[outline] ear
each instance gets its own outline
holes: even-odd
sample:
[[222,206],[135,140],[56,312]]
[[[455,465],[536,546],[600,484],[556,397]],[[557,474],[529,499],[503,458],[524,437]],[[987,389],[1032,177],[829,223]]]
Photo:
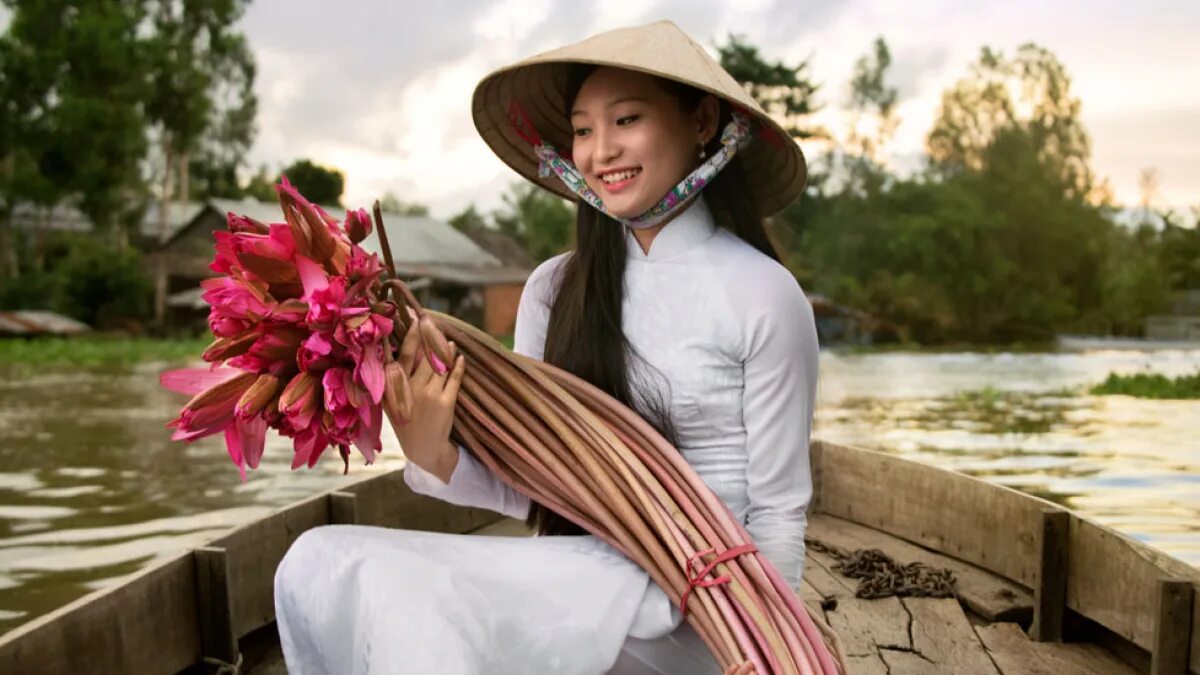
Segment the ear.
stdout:
[[718,119],[720,108],[717,98],[713,95],[707,93],[701,101],[696,111],[695,116],[697,136],[697,141],[706,145],[714,137],[717,132]]

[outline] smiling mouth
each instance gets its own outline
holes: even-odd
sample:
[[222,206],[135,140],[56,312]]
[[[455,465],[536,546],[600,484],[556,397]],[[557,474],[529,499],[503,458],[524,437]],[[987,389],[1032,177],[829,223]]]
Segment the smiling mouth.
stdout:
[[639,168],[610,172],[600,175],[600,180],[607,190],[611,192],[619,190],[627,185],[643,171]]

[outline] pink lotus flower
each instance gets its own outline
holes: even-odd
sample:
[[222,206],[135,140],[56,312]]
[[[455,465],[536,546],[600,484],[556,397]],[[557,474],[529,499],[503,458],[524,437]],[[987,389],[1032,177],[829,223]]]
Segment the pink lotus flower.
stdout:
[[292,467],[313,466],[326,448],[336,445],[345,460],[353,444],[370,464],[383,447],[380,438],[386,380],[384,365],[389,358],[396,308],[379,284],[384,271],[378,257],[357,246],[373,229],[366,210],[348,210],[344,225],[309,201],[284,179],[276,188],[286,223],[266,224],[231,213],[227,215],[227,231],[214,232],[214,258],[209,267],[219,275],[201,282],[204,300],[212,306],[207,321],[215,340],[202,355],[212,368],[171,370],[160,377],[164,387],[194,395],[168,427],[176,429],[173,439],[190,441],[223,431],[229,455],[245,478],[245,467],[258,467],[268,427],[293,441]]
[[351,243],[357,244],[364,240],[370,233],[372,229],[372,223],[370,217],[365,209],[348,210],[345,220],[345,229]]
[[160,385],[182,393],[193,393],[193,397],[183,408],[179,417],[168,423],[167,427],[176,429],[171,439],[190,441],[224,431],[228,451],[231,459],[239,469],[244,481],[247,462],[253,468],[257,467],[264,446],[266,423],[260,418],[245,420],[238,419],[234,412],[238,402],[258,379],[254,374],[226,368],[217,370],[205,369],[183,369],[163,373],[160,377]]

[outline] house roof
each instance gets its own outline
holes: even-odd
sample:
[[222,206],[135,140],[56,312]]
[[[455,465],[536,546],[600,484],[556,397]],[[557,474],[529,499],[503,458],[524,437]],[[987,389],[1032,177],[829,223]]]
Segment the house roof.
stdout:
[[490,227],[475,227],[464,232],[472,241],[501,261],[502,264],[517,267],[532,269],[537,266],[537,261],[531,256],[519,242],[497,229]]
[[[396,264],[425,264],[443,266],[501,266],[501,261],[474,243],[471,239],[448,224],[427,216],[412,216],[383,212],[383,219]],[[249,200],[212,200],[209,206],[223,218],[229,211],[266,223],[279,222],[283,219],[279,204]],[[360,245],[369,252],[383,254],[378,233],[375,229]],[[337,218],[345,215],[345,208],[322,206],[326,211]]]
[[[91,221],[75,207],[61,204],[51,210],[31,203],[22,203],[15,206],[12,217],[12,223],[16,229],[42,229],[73,232],[90,232],[93,228]],[[167,240],[172,237],[194,219],[206,205],[202,202],[189,201],[182,204],[172,201],[167,208]],[[161,227],[159,220],[159,204],[153,201],[148,206],[139,224],[138,237],[148,241],[158,241]]]
[[0,334],[32,335],[47,334],[67,335],[89,331],[90,327],[83,323],[69,317],[49,311],[35,310],[0,311]]

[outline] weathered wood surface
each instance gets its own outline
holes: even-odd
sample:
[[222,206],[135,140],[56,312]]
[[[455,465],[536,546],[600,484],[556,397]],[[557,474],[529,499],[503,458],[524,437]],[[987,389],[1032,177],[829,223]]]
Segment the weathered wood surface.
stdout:
[[[1035,589],[1040,578],[1042,511],[1059,507],[1047,501],[946,470],[919,464],[889,454],[816,441],[813,445],[813,469],[822,486],[814,501],[817,511],[892,534],[995,573],[1029,589]],[[1152,650],[1157,617],[1157,583],[1164,576],[1189,581],[1195,594],[1200,592],[1200,570],[1098,524],[1070,514],[1067,553],[1066,607],[1096,622],[1143,650]],[[1193,602],[1188,663],[1192,675],[1200,675],[1200,603]]]
[[52,675],[83,673],[174,673],[200,659],[200,631],[198,627],[192,553],[187,551],[142,572],[126,583],[90,594],[56,611],[15,629],[0,639],[0,673]]
[[1186,675],[1188,654],[1191,629],[1191,616],[1194,590],[1189,581],[1163,578],[1159,580],[1157,610],[1152,652],[1150,675]]
[[1037,544],[1042,525],[1041,510],[1056,505],[1011,489],[885,453],[815,441],[812,462],[820,467],[821,485],[817,511],[889,533],[988,570],[1028,588],[1034,588],[1039,568]]
[[329,504],[327,495],[323,494],[305,500],[257,521],[236,529],[212,542],[212,546],[222,547],[226,550],[229,569],[228,579],[232,597],[234,634],[241,636],[274,621],[273,581],[275,570],[289,547],[305,531],[329,523]]
[[1063,627],[1066,611],[1066,603],[1070,518],[1069,512],[1059,509],[1048,509],[1043,512],[1043,525],[1039,543],[1040,572],[1034,594],[1035,602],[1033,623],[1029,633],[1034,640],[1045,642],[1058,642],[1063,640]]
[[[1158,610],[1159,582],[1164,576],[1189,582],[1195,591],[1200,590],[1200,571],[1128,537],[1092,522],[1078,518],[1071,518],[1071,545],[1068,555],[1068,607],[1098,622],[1123,638],[1147,650],[1153,650]],[[1193,603],[1189,661],[1191,673],[1200,673],[1200,607]]]
[[1138,671],[1117,658],[1099,646],[1085,643],[1058,643],[1036,642],[1029,639],[1019,625],[1012,623],[997,623],[989,625],[976,626],[975,630],[993,660],[1003,673],[1026,673],[1030,675],[1094,675],[1098,673],[1117,675],[1135,675]]
[[226,550],[214,547],[203,547],[195,550],[193,554],[196,580],[197,614],[201,635],[201,653],[203,657],[214,659],[226,664],[235,664],[238,659],[238,638],[233,629],[231,598],[228,582],[228,564]]
[[969,564],[868,527],[826,514],[810,515],[806,536],[848,550],[877,548],[900,563],[921,562],[935,567],[946,568],[953,572],[956,578],[955,587],[960,597],[972,611],[991,621],[1012,621],[1027,620],[1032,616],[1033,596],[1028,589],[1007,579]]

